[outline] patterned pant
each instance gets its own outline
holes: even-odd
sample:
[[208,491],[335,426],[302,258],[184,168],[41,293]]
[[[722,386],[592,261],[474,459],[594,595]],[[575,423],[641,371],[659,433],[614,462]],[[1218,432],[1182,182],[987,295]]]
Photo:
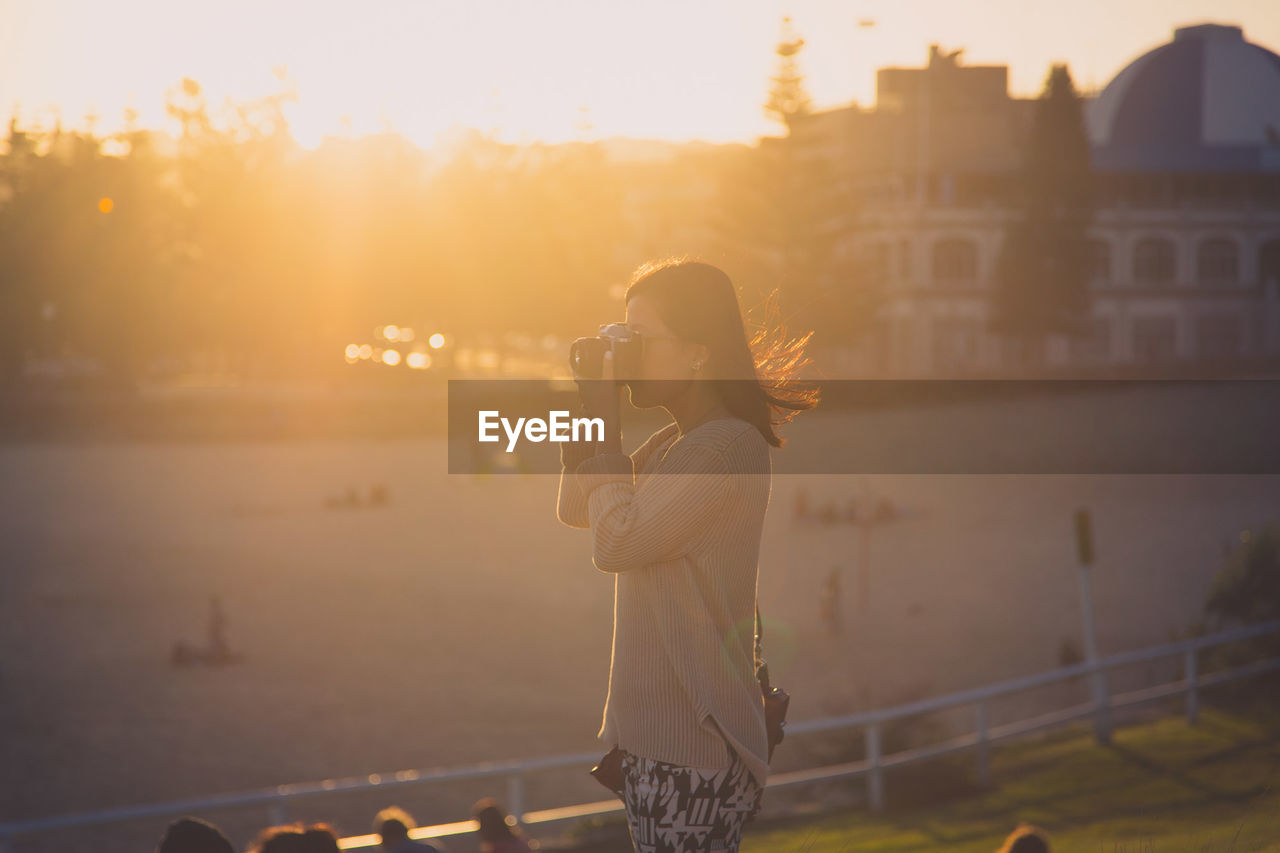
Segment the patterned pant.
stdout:
[[763,791],[734,751],[731,764],[727,769],[701,769],[680,766],[627,754],[624,758],[624,805],[636,853],[737,853],[744,825],[760,807]]

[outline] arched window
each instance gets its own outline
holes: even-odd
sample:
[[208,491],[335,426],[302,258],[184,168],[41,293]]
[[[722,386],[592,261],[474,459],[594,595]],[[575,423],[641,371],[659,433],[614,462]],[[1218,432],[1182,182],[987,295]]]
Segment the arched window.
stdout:
[[872,242],[859,245],[858,260],[862,273],[872,281],[876,283],[882,283],[891,277],[892,269],[892,256],[893,244],[885,240],[879,240]]
[[1141,363],[1153,363],[1173,360],[1176,356],[1176,347],[1177,323],[1175,318],[1170,316],[1142,316],[1133,318],[1131,329],[1133,353],[1135,360]]
[[1133,278],[1137,284],[1168,284],[1174,282],[1176,269],[1174,244],[1169,240],[1160,238],[1146,238],[1138,242],[1135,247],[1133,262]]
[[945,238],[934,243],[932,257],[933,277],[935,281],[957,283],[973,283],[977,277],[977,250],[973,241],[959,238]]
[[1238,264],[1238,250],[1235,242],[1226,238],[1212,238],[1201,241],[1197,254],[1197,279],[1199,284],[1209,285],[1235,284],[1238,280],[1239,273]]
[[1257,263],[1259,283],[1265,288],[1272,287],[1280,288],[1280,238],[1274,238],[1267,241],[1259,247]]
[[1089,239],[1087,249],[1087,269],[1090,283],[1095,286],[1109,284],[1111,280],[1111,247],[1108,241],[1100,239]]

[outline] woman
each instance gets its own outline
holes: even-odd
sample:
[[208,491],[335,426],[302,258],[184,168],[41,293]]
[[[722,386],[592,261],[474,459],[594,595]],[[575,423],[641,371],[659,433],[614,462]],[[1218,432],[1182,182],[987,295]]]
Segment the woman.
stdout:
[[643,348],[636,375],[617,377],[637,408],[661,406],[674,420],[627,457],[617,428],[620,387],[607,372],[605,381],[579,381],[584,414],[603,417],[609,427],[602,442],[564,444],[557,516],[564,524],[593,530],[593,562],[599,570],[615,574],[614,626],[609,686],[599,738],[623,751],[623,797],[634,846],[639,851],[737,851],[744,823],[758,810],[768,771],[768,743],[754,650],[758,552],[770,487],[770,448],[783,444],[773,427],[816,405],[818,393],[790,385],[809,337],[787,342],[776,325],[748,343],[736,294],[729,278],[713,265],[681,258],[646,265],[637,270],[625,294],[627,325],[642,336]]

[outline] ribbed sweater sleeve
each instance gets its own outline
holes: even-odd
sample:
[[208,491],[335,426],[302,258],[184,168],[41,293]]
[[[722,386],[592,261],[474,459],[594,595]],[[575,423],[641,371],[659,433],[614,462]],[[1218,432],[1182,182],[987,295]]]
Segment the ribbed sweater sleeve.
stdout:
[[[590,527],[587,498],[575,481],[575,473],[580,464],[569,452],[562,452],[562,464],[558,489],[557,504],[557,517],[560,522],[572,527],[584,529]],[[628,470],[640,471],[657,448],[678,431],[676,425],[673,423],[653,434],[628,457],[622,457],[632,466]]]
[[598,569],[612,573],[615,595],[608,691],[598,737],[635,755],[687,767],[725,768],[737,753],[762,786],[768,777],[767,730],[760,687],[755,678],[753,637],[760,542],[770,491],[771,464],[768,444],[755,427],[736,417],[706,422],[681,435],[675,423],[658,432],[635,455],[599,454],[561,474],[561,504],[585,515],[593,536],[593,559]]
[[602,572],[621,572],[675,559],[689,552],[710,519],[718,513],[729,488],[729,469],[724,454],[712,446],[691,444],[670,453],[664,461],[663,470],[646,478],[640,486],[636,485],[632,460],[623,454],[609,453],[592,457],[579,465],[576,474],[579,487],[587,499],[590,525],[593,530],[593,563]]

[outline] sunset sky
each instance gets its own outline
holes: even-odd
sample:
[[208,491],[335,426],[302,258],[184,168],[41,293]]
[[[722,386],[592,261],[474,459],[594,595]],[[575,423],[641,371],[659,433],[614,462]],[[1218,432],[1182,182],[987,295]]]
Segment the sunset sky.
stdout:
[[326,133],[374,131],[389,126],[425,146],[453,124],[479,127],[509,141],[592,139],[619,135],[677,140],[746,141],[774,131],[762,112],[783,15],[790,15],[806,44],[801,60],[816,107],[872,102],[876,67],[922,65],[931,42],[964,50],[966,62],[1009,64],[1014,94],[1035,94],[1051,62],[1067,61],[1079,86],[1100,87],[1129,60],[1170,38],[1174,26],[1210,21],[1243,25],[1247,39],[1280,51],[1280,4],[1271,0],[772,0],[367,0],[363,2],[240,0],[199,3],[176,0],[0,0],[0,116],[17,112],[27,122],[51,125],[56,107],[66,126],[82,127],[90,110],[100,115],[99,132],[115,131],[127,106],[138,110],[143,126],[165,126],[164,93],[187,75],[202,83],[212,104],[269,93],[279,86],[273,68],[296,82],[300,101],[288,113],[295,137],[310,147]]

